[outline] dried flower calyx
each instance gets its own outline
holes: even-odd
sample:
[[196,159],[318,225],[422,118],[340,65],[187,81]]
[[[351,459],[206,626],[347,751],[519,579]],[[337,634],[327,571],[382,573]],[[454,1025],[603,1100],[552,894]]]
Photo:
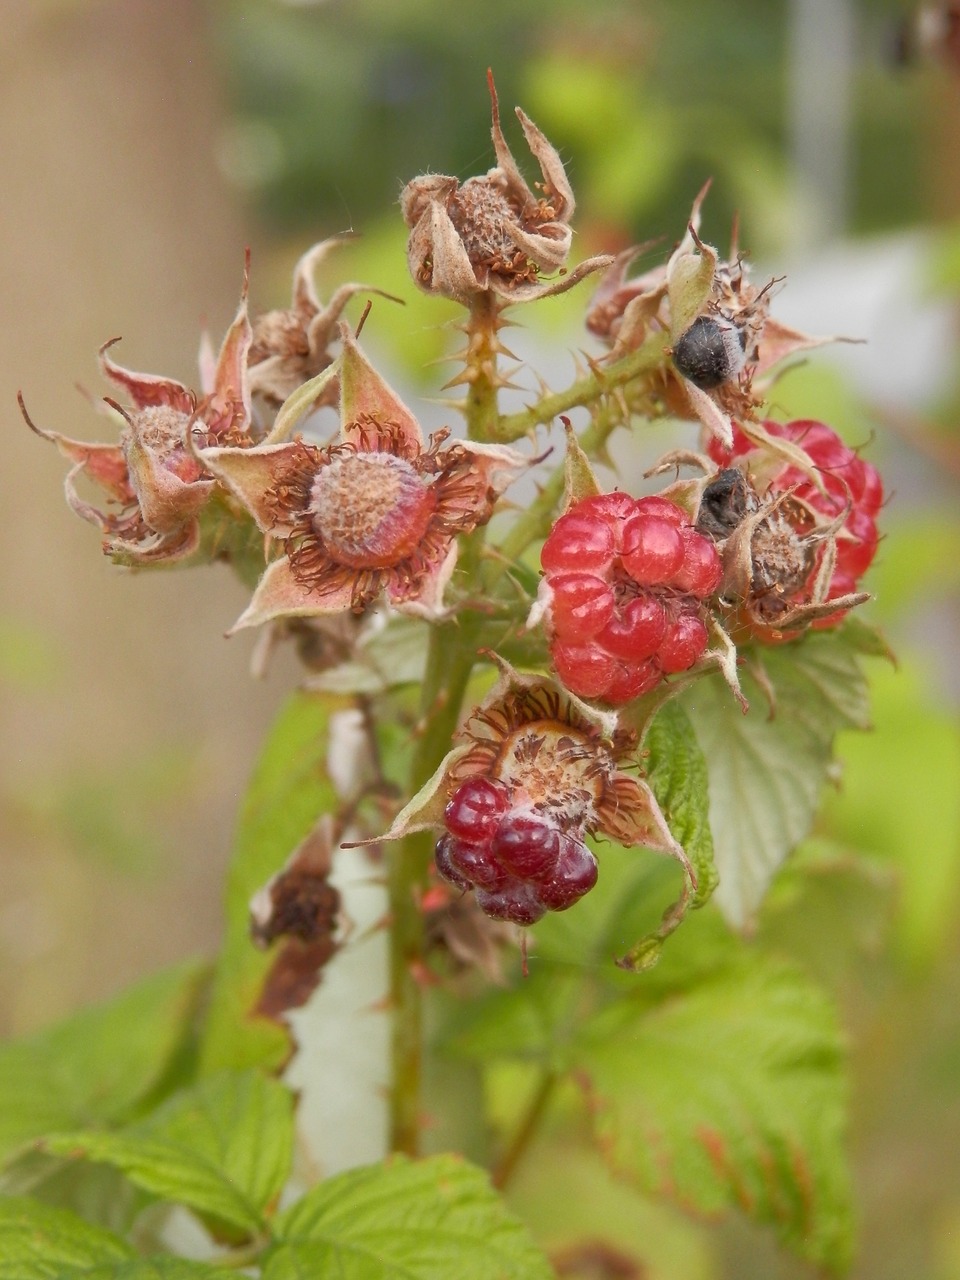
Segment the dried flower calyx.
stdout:
[[[417,420],[366,360],[352,336],[342,328],[343,352],[337,364],[297,391],[281,409],[269,442],[249,449],[213,448],[202,451],[203,464],[246,506],[264,533],[283,541],[284,554],[269,565],[236,629],[278,619],[363,611],[382,596],[404,611],[433,616],[441,612],[443,591],[456,561],[456,537],[487,521],[502,490],[528,463],[522,455],[506,447],[457,441],[446,444],[448,432],[439,432],[425,445]],[[275,442],[323,390],[324,380],[339,375],[342,429],[337,444],[321,448],[300,439]]]
[[696,528],[717,543],[725,567],[718,598],[735,639],[785,640],[808,626],[823,628],[838,625],[847,610],[869,599],[857,586],[875,556],[878,543],[876,519],[884,498],[878,471],[845,444],[828,425],[808,420],[763,423],[766,436],[800,449],[813,468],[803,469],[765,448],[756,446],[738,426],[730,450],[710,442],[710,458],[722,468],[703,487]]
[[709,182],[694,200],[687,231],[665,265],[631,278],[627,272],[637,255],[650,246],[639,246],[619,254],[603,277],[586,316],[587,328],[611,347],[613,359],[639,346],[652,331],[669,335],[671,363],[646,388],[645,411],[665,410],[682,417],[697,417],[717,440],[728,447],[732,439],[732,419],[751,420],[757,416],[772,367],[792,355],[839,339],[807,336],[781,323],[769,312],[777,279],[759,287],[751,283],[749,265],[737,249],[736,234],[727,259],[722,261],[716,249],[701,240],[699,233],[701,206],[709,188]]
[[[130,408],[107,398],[106,402],[122,419],[118,444],[87,444],[35,426],[20,405],[30,428],[53,443],[74,465],[64,482],[69,507],[104,533],[104,552],[121,563],[140,566],[181,560],[196,552],[200,539],[199,515],[217,485],[199,460],[194,445],[225,445],[241,449],[250,443],[250,398],[247,363],[252,334],[247,314],[246,282],[240,306],[201,397],[176,380],[126,370],[106,354],[116,339],[100,348],[100,365],[105,378],[130,398]],[[101,509],[82,499],[75,485],[84,475],[106,493],[109,505]]]
[[[316,244],[301,257],[294,268],[291,304],[289,308],[272,310],[255,317],[249,357],[251,394],[262,397],[270,406],[278,407],[302,384],[315,377],[333,361],[328,349],[337,336],[337,324],[347,304],[359,291],[391,297],[371,285],[348,283],[339,286],[325,307],[318,297],[314,281],[315,270],[331,250],[347,241],[349,236],[336,236]],[[336,383],[330,382],[325,389],[324,404],[336,404]]]
[[504,138],[492,75],[487,73],[492,103],[492,137],[498,165],[486,174],[461,183],[454,177],[427,175],[411,180],[401,194],[402,213],[411,231],[407,249],[409,270],[415,282],[427,292],[442,294],[468,305],[477,294],[490,290],[506,302],[525,302],[567,290],[590,272],[608,264],[608,257],[588,260],[553,282],[541,282],[541,275],[563,270],[571,249],[574,197],[559,155],[540,130],[518,107],[517,114],[530,150],[540,166],[543,182],[535,184],[539,195],[526,183]]

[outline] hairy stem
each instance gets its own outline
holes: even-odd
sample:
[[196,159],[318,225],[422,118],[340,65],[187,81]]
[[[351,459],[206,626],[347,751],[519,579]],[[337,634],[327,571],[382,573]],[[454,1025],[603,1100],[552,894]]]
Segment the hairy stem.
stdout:
[[465,327],[468,339],[465,378],[468,388],[464,409],[469,437],[480,442],[500,439],[497,391],[502,382],[498,372],[498,356],[500,349],[497,333],[500,326],[498,304],[494,294],[489,291],[475,295],[471,303],[469,319]]
[[605,395],[662,364],[669,335],[656,331],[639,348],[604,368],[599,368],[570,385],[566,390],[544,396],[528,409],[498,418],[495,439],[505,443],[519,439],[539,425],[549,424],[559,415],[577,407],[584,407],[595,403]]
[[[424,932],[421,902],[426,887],[434,840],[431,832],[416,832],[392,848],[388,874],[390,913],[390,990],[393,1021],[391,1054],[393,1074],[390,1109],[390,1149],[417,1156],[420,1146],[422,1076]],[[414,795],[429,778],[449,749],[475,658],[475,641],[470,624],[448,622],[432,627],[422,693],[420,733],[410,772],[409,794]]]

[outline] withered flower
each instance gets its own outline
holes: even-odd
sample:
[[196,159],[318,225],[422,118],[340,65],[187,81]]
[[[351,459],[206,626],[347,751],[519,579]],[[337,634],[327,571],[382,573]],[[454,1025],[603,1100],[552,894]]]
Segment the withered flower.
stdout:
[[[325,307],[316,293],[314,271],[331,250],[349,240],[350,236],[335,236],[316,244],[301,257],[294,268],[291,304],[289,308],[272,310],[256,316],[253,322],[253,336],[248,358],[251,394],[260,396],[273,407],[278,407],[303,383],[315,377],[333,361],[328,348],[337,335],[337,324],[347,303],[360,291],[391,297],[371,285],[348,283],[339,286]],[[336,404],[336,384],[330,382],[321,404]]]
[[655,373],[644,392],[648,413],[655,403],[677,416],[698,418],[716,440],[728,448],[733,438],[732,419],[746,424],[756,420],[775,366],[790,356],[842,338],[808,336],[781,323],[769,312],[777,279],[758,287],[750,281],[749,266],[738,250],[736,232],[726,261],[698,236],[701,208],[710,186],[707,182],[694,200],[686,233],[666,264],[630,278],[629,266],[650,244],[621,252],[602,277],[587,314],[586,327],[610,347],[613,360],[640,346],[650,333],[658,331],[670,335],[672,362]]
[[[399,609],[431,617],[441,611],[443,591],[456,562],[456,536],[486,522],[504,488],[527,463],[523,456],[507,447],[458,441],[445,444],[449,431],[437,432],[426,445],[415,417],[370,365],[344,326],[339,362],[294,394],[281,409],[269,441],[252,448],[212,447],[198,451],[202,464],[240,499],[265,534],[283,541],[285,554],[267,567],[250,604],[233,630],[277,619],[362,611],[383,595]],[[277,443],[322,391],[324,380],[340,374],[341,431],[338,443],[323,448],[298,438]]]
[[[73,511],[102,530],[105,552],[119,563],[139,566],[183,560],[197,550],[200,536],[199,515],[217,484],[199,461],[193,444],[242,446],[250,440],[250,395],[246,365],[252,335],[247,313],[245,279],[242,300],[211,373],[210,386],[201,397],[174,379],[129,371],[112,361],[107,352],[119,339],[108,341],[98,353],[104,377],[129,397],[132,407],[124,407],[109,397],[104,401],[122,420],[118,444],[88,444],[36,426],[20,402],[25,421],[39,435],[55,444],[74,465],[64,481],[67,501]],[[77,491],[77,480],[84,475],[107,494],[108,506],[103,510],[84,500]]]
[[565,291],[589,273],[607,265],[609,257],[591,258],[553,282],[541,282],[541,273],[563,272],[572,244],[571,218],[576,204],[558,152],[520,108],[515,109],[528,144],[541,169],[543,181],[535,184],[539,195],[526,183],[504,138],[492,74],[487,72],[492,106],[492,136],[498,166],[461,184],[454,176],[424,175],[409,182],[401,194],[402,214],[411,231],[407,247],[409,269],[414,280],[425,292],[441,294],[468,305],[477,294],[490,290],[508,303],[526,302]]

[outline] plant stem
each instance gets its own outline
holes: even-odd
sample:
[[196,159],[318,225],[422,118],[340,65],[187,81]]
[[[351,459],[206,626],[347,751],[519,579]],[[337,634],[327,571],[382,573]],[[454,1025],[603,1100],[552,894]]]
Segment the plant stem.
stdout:
[[490,291],[476,294],[471,303],[469,319],[466,328],[468,340],[465,377],[468,387],[464,409],[469,437],[480,442],[500,439],[497,389],[502,383],[498,373],[497,360],[500,348],[497,336],[499,326],[497,297]]
[[535,1135],[558,1082],[557,1073],[550,1071],[545,1071],[524,1112],[514,1134],[492,1174],[492,1184],[499,1190],[503,1190],[510,1180]]
[[519,439],[539,425],[550,424],[557,416],[574,408],[592,404],[611,391],[624,385],[640,375],[655,368],[663,362],[665,348],[669,340],[667,333],[657,332],[650,335],[640,347],[608,366],[599,368],[570,385],[566,390],[544,396],[528,409],[497,419],[495,439],[504,443]]
[[[390,1149],[414,1156],[420,1151],[423,1019],[424,935],[421,901],[426,885],[435,839],[429,831],[410,834],[391,850],[388,878],[390,909],[390,989],[392,1017],[392,1085],[390,1105]],[[415,794],[430,777],[449,749],[476,656],[472,624],[448,622],[432,627],[421,701],[421,734],[411,767],[409,795]]]

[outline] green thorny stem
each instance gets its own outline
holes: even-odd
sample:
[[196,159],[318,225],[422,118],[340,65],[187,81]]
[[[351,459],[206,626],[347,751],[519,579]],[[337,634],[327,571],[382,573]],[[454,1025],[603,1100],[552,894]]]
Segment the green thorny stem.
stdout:
[[[594,406],[594,420],[580,439],[585,451],[598,451],[616,426],[625,420],[625,408],[610,394],[662,362],[667,335],[654,333],[641,347],[602,370],[596,369],[560,393],[546,395],[525,411],[500,417],[497,392],[505,383],[498,370],[500,307],[493,294],[480,294],[472,304],[466,330],[465,375],[468,392],[463,406],[469,438],[481,441],[513,441],[575,407]],[[392,853],[388,878],[390,905],[390,990],[393,1021],[390,1120],[390,1149],[415,1156],[420,1150],[422,1076],[424,932],[421,902],[427,884],[434,839],[431,832],[416,832],[397,844]],[[450,748],[475,660],[478,621],[465,612],[456,619],[441,622],[431,629],[420,708],[419,739],[411,768],[408,795],[414,795],[432,775]],[[563,492],[564,470],[559,466],[533,502],[519,517],[502,544],[500,561],[490,561],[495,576],[533,541],[547,532]],[[482,527],[463,541],[460,570],[476,581],[485,531]],[[516,1159],[531,1137],[526,1133],[521,1139]]]
[[[420,1151],[422,1078],[424,930],[421,902],[427,884],[435,837],[428,831],[408,835],[393,849],[388,876],[390,908],[390,990],[392,1018],[392,1086],[390,1104],[390,1149],[414,1156]],[[419,739],[411,767],[408,795],[413,796],[426,783],[450,748],[475,660],[478,623],[469,613],[431,627],[420,706]],[[498,419],[497,390],[502,383],[497,372],[498,305],[493,295],[477,295],[466,328],[468,393],[464,408],[469,438],[483,440],[495,437]],[[472,581],[476,579],[485,529],[479,528],[462,541],[460,568]]]

